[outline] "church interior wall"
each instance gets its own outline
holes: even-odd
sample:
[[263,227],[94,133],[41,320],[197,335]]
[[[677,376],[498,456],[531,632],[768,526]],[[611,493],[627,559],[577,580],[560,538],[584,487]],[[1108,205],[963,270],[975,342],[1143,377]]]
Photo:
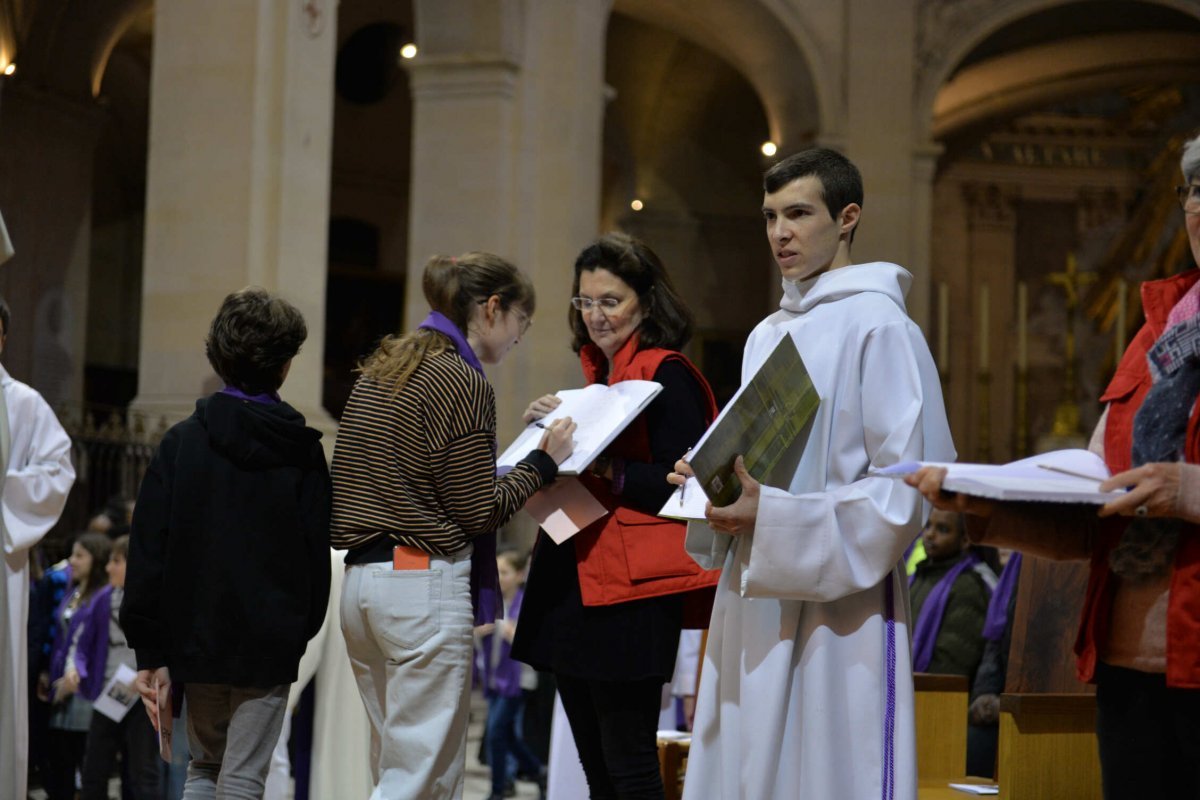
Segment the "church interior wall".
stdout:
[[[1046,220],[1090,207],[1107,191],[1126,207],[1137,197],[1138,169],[1089,164],[1021,166],[978,157],[980,141],[1022,144],[1010,125],[1021,116],[1137,83],[1162,86],[1195,69],[1200,7],[1194,0],[1116,3],[1039,0],[906,0],[883,9],[865,0],[813,5],[795,0],[698,0],[686,8],[664,0],[598,0],[567,10],[538,3],[456,0],[451,4],[345,0],[333,6],[338,48],[367,26],[382,24],[420,44],[426,67],[380,60],[385,90],[376,102],[354,102],[334,91],[328,216],[371,238],[371,264],[330,251],[324,308],[332,324],[322,346],[342,359],[323,370],[341,373],[383,333],[412,325],[423,303],[413,284],[425,256],[437,251],[491,246],[531,269],[543,290],[538,329],[546,339],[530,344],[496,375],[505,411],[524,405],[528,385],[566,381],[576,368],[562,346],[564,271],[588,236],[615,226],[643,236],[660,252],[696,313],[699,333],[689,353],[709,366],[737,354],[736,342],[778,299],[778,288],[759,220],[761,144],[770,138],[785,153],[814,141],[841,148],[864,167],[868,206],[855,255],[899,261],[916,275],[909,311],[937,343],[939,285],[947,282],[954,309],[972,309],[984,274],[990,280],[995,363],[991,395],[1011,397],[1014,325],[1015,281],[1031,282],[1029,253],[1061,251]],[[19,308],[6,364],[32,378],[39,302],[65,290],[74,334],[42,333],[41,352],[61,341],[70,356],[69,389],[57,390],[43,358],[36,379],[69,402],[119,402],[136,376],[145,269],[172,270],[170,263],[143,268],[146,151],[154,145],[146,126],[154,4],[144,0],[112,0],[91,6],[88,19],[104,18],[88,40],[77,23],[59,32],[85,54],[50,67],[47,21],[61,2],[41,0],[0,18],[0,59],[27,45],[17,78],[3,80],[0,126],[0,199],[20,254],[0,275],[0,287]],[[967,313],[951,315],[946,388],[953,426],[966,455],[980,445],[976,335]],[[983,240],[973,240],[967,186],[996,187],[1011,199],[1011,268],[971,263]],[[1030,370],[1052,370],[1054,307],[1035,291],[1030,297]],[[1111,218],[1102,225],[1075,225],[1081,270],[1094,267],[1119,229]],[[997,399],[988,425],[993,456],[1014,454],[1016,416],[1008,399]],[[472,110],[446,76],[468,64],[493,64],[471,87],[489,98]],[[1084,424],[1106,367],[1098,361],[1078,375]],[[597,52],[582,44],[564,61],[546,30],[586,43],[586,24],[602,34]],[[1097,351],[1111,321],[1081,321],[1080,347]],[[1030,429],[1045,427],[1047,379],[1033,388]],[[21,189],[51,177],[78,187],[58,187],[38,206]],[[456,160],[448,182],[415,174],[433,158]],[[225,96],[207,134],[214,137],[242,111]],[[456,202],[493,212],[468,224],[449,218]],[[56,127],[44,123],[52,108],[72,110]],[[367,295],[377,308],[345,311]],[[94,146],[94,159],[60,157]],[[597,92],[580,90],[601,69]],[[1187,108],[1173,124],[1186,127]]]
[[[1178,66],[1196,58],[1192,40],[1200,23],[1200,6],[1193,6],[1189,17],[1169,8],[1132,3],[1123,12],[1154,10],[1131,23],[1132,33],[1105,30],[1126,21],[1114,4],[1076,3],[1035,9],[1026,18],[999,15],[1007,24],[990,27],[947,79],[946,91],[933,105],[932,125],[944,148],[935,183],[935,206],[950,212],[944,234],[933,238],[931,304],[939,291],[948,293],[950,312],[936,311],[937,327],[949,323],[947,363],[942,365],[951,420],[961,457],[1003,461],[1037,449],[1037,439],[1051,433],[1065,392],[1079,414],[1073,441],[1082,441],[1099,416],[1098,398],[1115,364],[1113,290],[1118,277],[1133,283],[1159,276],[1131,266],[1118,269],[1104,261],[1126,225],[1145,223],[1134,212],[1149,169],[1171,149],[1177,154],[1167,167],[1177,173],[1178,138],[1200,126],[1194,83],[1179,83]],[[1052,284],[1049,276],[1063,268],[1069,253],[1081,270],[1080,304],[1072,330],[1077,356],[1073,390],[1067,387],[1065,290]],[[1029,337],[1025,386],[1018,387],[1016,340],[1023,325]],[[979,327],[978,292],[988,282],[992,300],[986,335]],[[1059,59],[1058,70],[1043,83],[1032,80],[1052,50]],[[1025,322],[1018,321],[1014,284],[1025,283],[1029,310]],[[985,383],[978,339],[989,336],[990,370]],[[1121,44],[1111,64],[1096,56],[1098,46]],[[1179,227],[1176,213],[1160,220],[1165,225]],[[1019,389],[1028,393],[1024,407],[1018,408]],[[1141,52],[1128,46],[1131,38],[1142,41]],[[1171,271],[1186,267],[1186,255]],[[1170,35],[1154,27],[1170,24]],[[943,335],[931,327],[932,342]]]

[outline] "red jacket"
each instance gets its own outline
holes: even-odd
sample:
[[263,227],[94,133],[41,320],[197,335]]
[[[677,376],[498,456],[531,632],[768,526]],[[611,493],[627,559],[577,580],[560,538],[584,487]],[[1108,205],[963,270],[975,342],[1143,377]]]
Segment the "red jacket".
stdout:
[[[1152,384],[1145,355],[1163,333],[1170,310],[1200,277],[1200,270],[1191,270],[1171,278],[1144,283],[1141,290],[1146,322],[1125,353],[1101,400],[1109,404],[1104,443],[1106,463],[1114,474],[1131,468],[1133,420]],[[1179,539],[1170,581],[1167,618],[1167,685],[1174,688],[1200,688],[1200,528],[1191,525]],[[1103,521],[1093,550],[1087,591],[1076,645],[1078,677],[1085,682],[1093,680],[1099,651],[1108,638],[1116,583],[1109,567],[1109,555],[1122,536],[1127,520]],[[1200,463],[1200,402],[1199,398],[1188,423],[1185,457],[1188,463]]]
[[[585,473],[580,479],[610,512],[574,536],[577,566],[583,603],[588,606],[610,605],[637,599],[685,592],[684,627],[707,627],[720,570],[702,570],[684,550],[685,523],[669,520],[623,505],[620,497],[612,493],[609,481]],[[679,352],[658,348],[639,349],[636,333],[614,356],[608,384],[631,379],[651,380],[663,361],[678,360],[691,371],[704,392],[709,424],[716,417],[716,405],[710,387],[694,365]],[[651,461],[649,434],[644,416],[640,416],[606,449],[608,455],[636,462]],[[580,353],[584,374],[589,383],[598,382],[606,362],[600,350],[589,343]]]

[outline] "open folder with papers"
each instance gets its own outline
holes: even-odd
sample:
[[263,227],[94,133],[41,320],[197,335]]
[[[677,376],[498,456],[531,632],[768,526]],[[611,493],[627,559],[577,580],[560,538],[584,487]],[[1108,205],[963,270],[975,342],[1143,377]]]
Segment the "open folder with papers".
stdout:
[[498,468],[513,467],[531,451],[536,448],[545,432],[544,427],[557,419],[569,416],[577,424],[573,454],[559,466],[559,475],[577,475],[585,470],[603,451],[641,412],[662,389],[662,385],[654,381],[627,380],[612,385],[592,384],[579,390],[561,390],[555,394],[563,401],[556,409],[541,420],[530,424],[500,456],[497,461]]
[[901,478],[927,466],[944,467],[948,472],[943,484],[943,490],[996,500],[1069,503],[1104,504],[1121,495],[1123,491],[1101,492],[1098,485],[1110,476],[1107,466],[1099,456],[1087,450],[1070,449],[1051,452],[1000,465],[961,463],[907,462],[872,471],[872,475]]

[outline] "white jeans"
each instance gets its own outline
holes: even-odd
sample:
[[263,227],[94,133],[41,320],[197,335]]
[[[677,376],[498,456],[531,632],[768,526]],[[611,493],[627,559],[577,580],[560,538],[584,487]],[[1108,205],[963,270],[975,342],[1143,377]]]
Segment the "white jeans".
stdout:
[[472,649],[473,615],[469,587],[471,548],[450,557],[432,557],[430,570],[392,570],[390,563],[347,566],[341,602],[341,624],[356,681],[371,725],[371,764],[376,787],[371,800],[456,800],[463,792]]

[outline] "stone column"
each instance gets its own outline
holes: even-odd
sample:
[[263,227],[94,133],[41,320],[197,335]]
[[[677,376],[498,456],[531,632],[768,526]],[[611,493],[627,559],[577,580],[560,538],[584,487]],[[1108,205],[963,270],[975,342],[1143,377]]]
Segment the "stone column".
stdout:
[[332,433],[333,422],[321,405],[336,4],[330,0],[246,0],[234,3],[196,3],[191,0],[158,0],[155,11],[155,57],[152,80],[139,385],[135,408],[175,420],[189,414],[197,397],[221,387],[202,351],[207,328],[224,295],[252,283],[284,296],[301,310],[308,324],[308,340],[294,362],[282,394],[317,427]]
[[[863,173],[865,195],[862,221],[851,252],[855,262],[882,261],[896,262],[915,274],[916,279],[907,299],[909,314],[922,326],[928,318],[928,233],[920,230],[922,206],[914,203],[913,189],[922,176],[917,168],[916,127],[914,122],[913,83],[916,35],[915,0],[880,3],[870,0],[846,0],[844,36],[846,112],[844,150]],[[926,239],[926,245],[917,246],[920,239]]]
[[[968,423],[970,450],[960,452],[960,458],[1001,463],[1011,460],[1013,413],[1015,346],[1014,310],[1015,306],[1015,237],[1017,188],[995,184],[967,183],[962,190],[968,213],[968,287],[967,307],[974,313],[970,335],[971,346],[965,378],[971,382]],[[985,284],[988,296],[987,325],[989,384],[980,382],[982,325],[981,288]]]
[[9,304],[13,315],[3,360],[13,376],[34,386],[55,407],[78,407],[82,401],[82,377],[86,353],[87,303],[91,240],[92,178],[94,151],[102,118],[101,112],[90,105],[21,86],[5,87],[4,113],[0,127],[0,203],[16,254],[0,271],[0,289]]
[[[428,311],[420,286],[422,266],[432,253],[454,254],[471,249],[489,250],[512,259],[532,277],[538,293],[538,310],[532,331],[499,368],[488,368],[497,395],[500,439],[503,443],[519,429],[519,413],[536,395],[582,384],[577,360],[568,348],[569,333],[565,323],[575,255],[597,232],[600,208],[605,32],[611,0],[528,0],[416,0],[420,54],[409,65],[414,106],[409,265],[405,328],[416,325]],[[462,19],[472,19],[471,31],[463,31]]]

